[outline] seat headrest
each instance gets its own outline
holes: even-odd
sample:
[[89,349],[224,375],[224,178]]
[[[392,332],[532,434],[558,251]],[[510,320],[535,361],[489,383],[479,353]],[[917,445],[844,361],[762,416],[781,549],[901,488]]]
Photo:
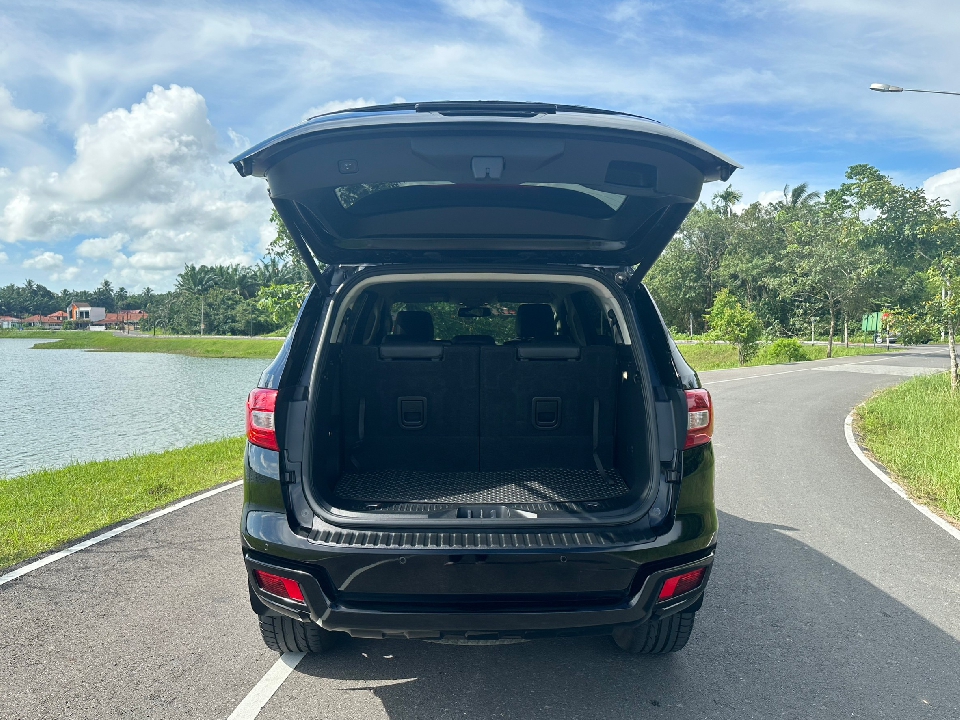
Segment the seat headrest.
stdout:
[[426,311],[420,311],[404,310],[397,313],[393,331],[394,336],[402,336],[405,340],[417,342],[426,342],[434,340],[434,326],[431,314]]
[[542,339],[555,337],[557,333],[556,318],[553,309],[549,304],[530,303],[519,305],[516,316],[516,327],[518,339]]

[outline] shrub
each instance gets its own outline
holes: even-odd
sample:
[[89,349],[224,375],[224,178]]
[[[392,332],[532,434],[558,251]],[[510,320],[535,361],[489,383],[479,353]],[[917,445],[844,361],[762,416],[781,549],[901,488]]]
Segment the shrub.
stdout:
[[775,364],[810,360],[811,358],[806,350],[798,340],[790,338],[781,338],[762,348],[757,354],[756,358],[759,363],[764,364]]
[[737,347],[739,363],[741,366],[755,354],[762,334],[762,326],[756,315],[741,304],[727,289],[723,289],[717,295],[707,318],[711,328],[710,336],[730,343]]

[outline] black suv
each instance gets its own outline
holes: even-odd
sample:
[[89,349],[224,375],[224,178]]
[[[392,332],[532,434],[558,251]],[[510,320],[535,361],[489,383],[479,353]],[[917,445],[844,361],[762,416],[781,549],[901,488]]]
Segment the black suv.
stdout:
[[727,179],[738,165],[707,146],[647,118],[587,108],[535,103],[442,102],[367,107],[319,116],[256,146],[233,161],[239,173],[267,178],[271,198],[316,281],[283,347],[248,400],[242,543],[252,602],[267,645],[277,651],[321,652],[343,633],[362,638],[412,638],[459,643],[509,641],[559,635],[611,634],[621,649],[655,654],[683,648],[691,632],[713,561],[717,527],[713,495],[712,404],[696,375],[681,357],[641,279],[681,224],[707,181]]

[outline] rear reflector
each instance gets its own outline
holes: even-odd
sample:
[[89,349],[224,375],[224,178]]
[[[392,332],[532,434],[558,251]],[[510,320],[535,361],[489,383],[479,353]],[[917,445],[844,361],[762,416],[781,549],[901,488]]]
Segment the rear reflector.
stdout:
[[276,575],[260,570],[254,570],[253,572],[258,586],[264,591],[275,596],[286,599],[305,604],[304,596],[299,583],[294,580]]
[[704,577],[706,570],[705,566],[689,572],[669,578],[664,582],[659,595],[659,601],[663,601],[671,599],[695,589],[700,586]]
[[712,402],[709,392],[704,389],[685,390],[688,408],[687,437],[684,449],[689,449],[711,442],[714,425]]
[[270,389],[255,389],[250,394],[247,401],[246,426],[247,438],[253,444],[271,450],[279,450],[276,434],[275,421],[275,410],[277,391]]

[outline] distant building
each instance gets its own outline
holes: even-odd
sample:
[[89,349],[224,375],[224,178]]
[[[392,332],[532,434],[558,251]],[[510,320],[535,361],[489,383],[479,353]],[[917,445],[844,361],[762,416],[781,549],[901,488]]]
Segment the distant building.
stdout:
[[23,327],[27,327],[47,329],[60,329],[64,321],[66,314],[61,311],[50,315],[33,315],[23,319],[21,322]]
[[81,327],[85,327],[94,322],[104,320],[106,316],[106,310],[102,307],[91,307],[89,303],[83,302],[73,302],[69,307],[67,311],[68,319],[72,321],[77,325]]
[[14,329],[20,327],[22,323],[21,319],[13,316],[0,316],[0,329]]
[[123,330],[129,331],[138,329],[140,321],[148,317],[147,313],[139,309],[132,310],[124,310],[114,313],[106,313],[104,319],[90,323],[91,329],[99,328]]

